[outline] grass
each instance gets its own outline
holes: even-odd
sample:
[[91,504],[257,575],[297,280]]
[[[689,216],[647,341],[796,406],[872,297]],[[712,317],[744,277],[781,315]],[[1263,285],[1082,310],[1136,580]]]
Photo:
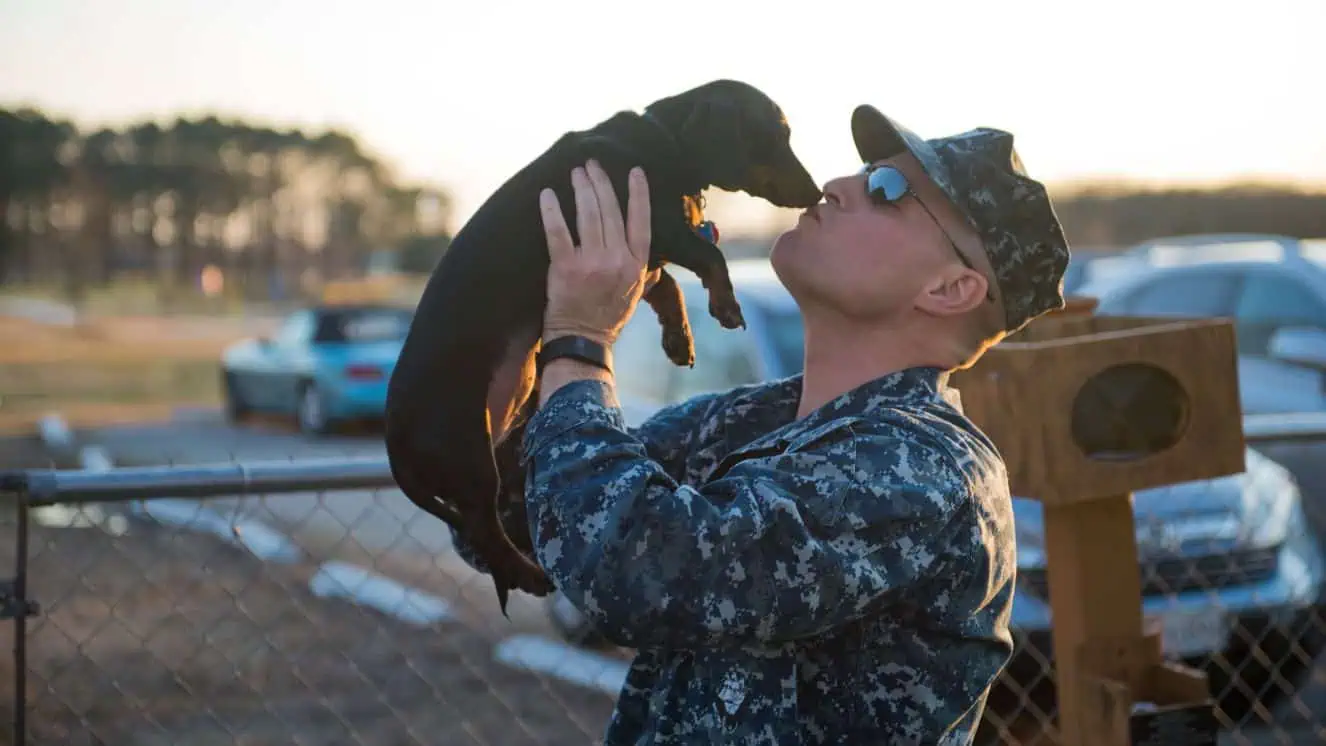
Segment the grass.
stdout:
[[[161,292],[159,283],[150,277],[127,276],[105,286],[93,286],[87,288],[80,302],[80,311],[88,316],[141,314],[183,313],[217,315],[235,315],[244,312],[245,302],[233,288],[215,298],[206,296],[192,288],[180,287],[167,296]],[[43,283],[26,283],[22,287],[10,290],[11,294],[68,304],[69,300],[65,288],[57,284]]]
[[0,317],[0,432],[18,432],[30,428],[46,413],[59,412],[74,427],[157,420],[179,406],[215,406],[219,404],[219,361],[224,347],[244,335],[241,330],[187,319],[103,318],[73,327],[51,326],[12,317]]
[[9,411],[7,407],[0,409],[0,436],[21,436],[33,433],[43,415],[57,412],[69,427],[76,430],[169,421],[178,405],[164,402],[131,404],[75,402],[52,407],[39,411]]
[[[171,315],[163,315],[155,285],[147,280],[127,279],[104,288],[89,289],[76,326],[51,325],[12,316],[0,316],[0,432],[18,432],[31,429],[44,414],[58,412],[74,427],[159,420],[179,406],[216,406],[220,405],[219,362],[224,348],[241,338],[274,331],[280,317],[257,320],[238,316],[244,305],[234,298],[207,299],[194,292],[180,292]],[[405,303],[416,300],[426,278],[398,277],[329,284],[328,293],[350,298],[360,293],[383,293]],[[29,286],[6,290],[7,295],[65,302],[58,287]]]
[[[107,316],[191,314],[222,318],[240,316],[257,304],[244,298],[242,287],[231,282],[216,296],[206,296],[193,287],[178,287],[164,295],[154,277],[141,274],[126,274],[108,285],[88,287],[79,303],[80,314],[90,318]],[[427,275],[391,274],[325,282],[319,291],[324,299],[376,298],[391,299],[407,304],[416,303],[427,280]],[[70,301],[64,287],[49,283],[26,283],[20,286],[6,286],[5,294],[15,297],[25,297],[69,305]],[[295,287],[288,287],[287,303],[301,303],[301,291]]]
[[130,334],[113,320],[93,320],[75,327],[56,327],[10,317],[0,317],[0,366],[56,364],[119,364],[131,362],[145,363],[162,360],[218,360],[223,349],[241,335],[225,336],[188,336],[172,332],[173,323],[169,320],[141,320],[133,324],[142,327]]
[[73,400],[101,403],[131,403],[165,401],[219,402],[217,359],[159,359],[133,359],[90,363],[82,361],[50,363],[7,364],[0,368],[0,392],[4,392],[3,409],[21,409],[38,403],[43,399]]

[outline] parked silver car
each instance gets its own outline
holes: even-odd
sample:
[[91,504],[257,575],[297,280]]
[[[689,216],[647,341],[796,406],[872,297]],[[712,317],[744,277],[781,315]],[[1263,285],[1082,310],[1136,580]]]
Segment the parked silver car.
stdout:
[[1110,259],[1112,270],[1101,271],[1101,260],[1092,263],[1087,280],[1075,292],[1099,299],[1098,313],[1155,316],[1230,317],[1235,324],[1239,356],[1239,386],[1243,409],[1247,414],[1321,412],[1326,408],[1326,241],[1307,241],[1270,234],[1201,234],[1153,239]]
[[[1268,706],[1303,684],[1324,641],[1312,615],[1323,581],[1324,561],[1318,541],[1306,527],[1299,491],[1286,469],[1250,450],[1244,474],[1139,491],[1134,497],[1146,614],[1162,620],[1166,652],[1205,669],[1223,708],[1232,719],[1242,719],[1257,701]],[[706,293],[691,273],[671,268],[686,295],[695,338],[696,362],[693,370],[670,365],[660,349],[658,324],[647,309],[635,315],[614,348],[619,390],[628,421],[636,425],[657,408],[702,393],[799,373],[802,363],[802,331],[799,311],[765,260],[733,261],[731,274],[748,323],[747,331],[722,329],[705,311]],[[1017,711],[1028,696],[1048,713],[1055,694],[1043,663],[1051,659],[1050,626],[1041,506],[1033,499],[1015,498],[1019,576],[1011,620],[1019,638],[1018,651],[989,702],[992,713]],[[553,595],[548,608],[554,624],[568,639],[585,645],[599,642],[581,614],[563,597]]]

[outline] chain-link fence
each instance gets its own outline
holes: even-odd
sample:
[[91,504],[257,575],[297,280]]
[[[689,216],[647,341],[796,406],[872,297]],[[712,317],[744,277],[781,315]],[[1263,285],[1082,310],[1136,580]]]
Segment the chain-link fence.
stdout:
[[[14,560],[2,610],[12,621],[14,669],[0,674],[14,683],[15,741],[30,744],[584,744],[598,741],[624,677],[628,652],[566,643],[565,634],[593,641],[592,635],[553,623],[545,600],[513,596],[509,620],[500,616],[488,579],[465,566],[450,549],[445,526],[418,511],[394,488],[386,459],[376,456],[109,469],[106,463],[83,463],[79,470],[12,473],[2,487],[12,498],[0,540],[0,557]],[[1326,424],[1280,419],[1249,426],[1254,454],[1244,475],[1138,493],[1136,508],[1147,614],[1164,621],[1166,651],[1208,673],[1223,726],[1222,744],[1318,743],[1326,739],[1326,628],[1318,598],[1326,571],[1318,538],[1326,522]],[[1044,558],[1039,549],[1039,513],[1033,501],[1018,501],[1020,589],[1012,614],[1020,649],[989,699],[983,741],[1034,744],[1055,713]]]
[[30,744],[217,744],[586,744],[598,738],[608,718],[624,664],[619,656],[581,654],[540,641],[538,603],[513,604],[511,622],[499,617],[489,584],[446,553],[444,537],[392,490],[387,464],[381,459],[331,459],[210,466],[38,472],[12,476],[5,485],[16,506],[0,539],[0,556],[15,558],[8,611],[21,612],[27,599],[32,616],[14,613],[15,669],[2,675],[15,682],[15,731]]

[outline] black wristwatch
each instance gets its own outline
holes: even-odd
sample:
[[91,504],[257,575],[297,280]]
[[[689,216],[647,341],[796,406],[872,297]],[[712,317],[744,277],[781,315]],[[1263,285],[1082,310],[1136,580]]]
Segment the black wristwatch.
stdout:
[[612,373],[612,356],[609,348],[591,339],[576,335],[567,335],[544,341],[536,358],[536,373],[541,376],[547,364],[556,358],[570,358],[595,366]]

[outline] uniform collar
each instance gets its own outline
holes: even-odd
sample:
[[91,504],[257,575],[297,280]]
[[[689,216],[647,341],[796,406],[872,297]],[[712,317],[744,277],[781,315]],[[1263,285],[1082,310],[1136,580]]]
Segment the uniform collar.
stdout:
[[799,405],[802,379],[800,374],[772,382],[769,386],[755,389],[733,401],[726,414],[725,430],[730,434],[756,433],[756,439],[741,449],[786,445],[824,427],[868,417],[875,412],[900,406],[921,404],[928,401],[945,402],[961,410],[956,390],[948,386],[949,372],[936,367],[916,367],[890,373],[867,382],[842,394],[798,420],[794,419]]

